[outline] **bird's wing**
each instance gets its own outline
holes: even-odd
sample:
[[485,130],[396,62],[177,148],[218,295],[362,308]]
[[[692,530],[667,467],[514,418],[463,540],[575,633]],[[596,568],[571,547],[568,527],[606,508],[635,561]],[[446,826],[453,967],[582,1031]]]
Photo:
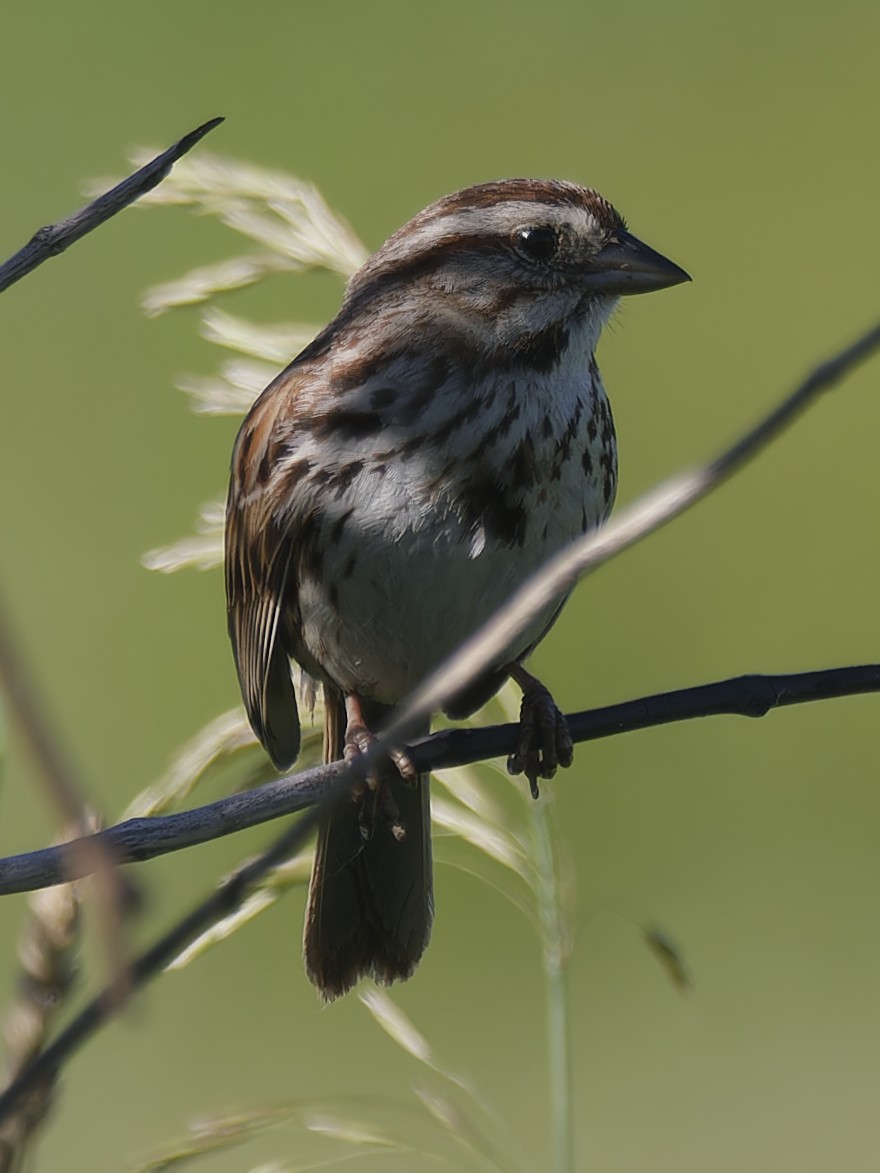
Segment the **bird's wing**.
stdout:
[[294,389],[295,376],[288,369],[264,392],[243,424],[234,448],[226,517],[225,562],[228,625],[244,703],[254,731],[279,769],[287,769],[296,759],[300,745],[300,724],[290,667],[290,638],[287,616],[294,609],[292,571],[296,549],[295,535],[279,519],[279,510],[271,492],[272,474],[282,451],[286,429],[284,410]]

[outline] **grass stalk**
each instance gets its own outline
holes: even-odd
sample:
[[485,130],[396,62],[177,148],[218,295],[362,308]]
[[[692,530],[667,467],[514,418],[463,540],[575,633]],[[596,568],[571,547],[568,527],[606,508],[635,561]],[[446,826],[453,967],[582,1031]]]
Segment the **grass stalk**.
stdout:
[[531,804],[537,878],[536,890],[541,931],[542,958],[545,977],[549,1081],[552,1132],[553,1170],[557,1173],[574,1173],[571,1061],[569,1047],[569,1021],[566,982],[566,969],[569,953],[569,936],[563,910],[548,802],[545,798]]

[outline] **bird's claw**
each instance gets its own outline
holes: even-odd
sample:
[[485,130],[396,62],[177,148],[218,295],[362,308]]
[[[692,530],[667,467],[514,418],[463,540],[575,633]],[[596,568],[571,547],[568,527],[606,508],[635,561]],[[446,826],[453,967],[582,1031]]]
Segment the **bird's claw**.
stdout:
[[[402,841],[407,837],[405,827],[400,820],[400,814],[389,779],[382,776],[379,769],[374,768],[369,771],[365,783],[354,789],[352,796],[353,800],[360,803],[358,818],[360,835],[366,841],[370,840],[380,819],[388,824],[395,840]],[[344,761],[350,763],[369,751],[376,739],[372,732],[362,722],[350,721],[346,728],[343,752]],[[404,781],[410,785],[417,779],[417,771],[406,750],[396,749],[388,750],[388,755]]]
[[539,778],[551,779],[559,766],[566,768],[573,762],[573,743],[566,719],[556,705],[548,689],[533,677],[524,686],[517,749],[508,757],[507,768],[511,775],[526,774],[533,799],[539,797]]

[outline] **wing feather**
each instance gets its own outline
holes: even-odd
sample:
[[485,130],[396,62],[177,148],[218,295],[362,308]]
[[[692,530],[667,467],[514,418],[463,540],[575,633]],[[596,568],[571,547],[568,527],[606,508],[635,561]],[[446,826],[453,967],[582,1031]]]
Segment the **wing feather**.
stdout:
[[231,480],[227,504],[225,558],[228,626],[245,708],[254,731],[279,769],[286,769],[296,760],[300,745],[300,724],[290,665],[292,638],[288,617],[295,609],[295,584],[291,577],[296,540],[277,520],[264,470],[271,470],[277,447],[279,400],[276,387],[276,397],[262,396],[243,424],[233,451]]

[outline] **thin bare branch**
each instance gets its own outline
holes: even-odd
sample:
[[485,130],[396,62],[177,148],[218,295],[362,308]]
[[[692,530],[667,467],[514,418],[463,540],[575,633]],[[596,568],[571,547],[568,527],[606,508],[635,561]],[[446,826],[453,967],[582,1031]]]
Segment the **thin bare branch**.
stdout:
[[[823,390],[830,388],[880,347],[880,324],[814,371],[768,416],[714,460],[697,470],[677,477],[641,499],[598,532],[578,540],[535,575],[463,647],[436,670],[400,710],[400,715],[368,751],[336,773],[319,800],[261,856],[245,865],[132,964],[132,983],[138,988],[157,975],[168,962],[215,921],[237,908],[252,888],[271,868],[299,850],[328,806],[345,799],[346,793],[378,763],[388,743],[401,744],[418,721],[443,706],[444,699],[457,693],[489,665],[500,662],[506,648],[550,602],[564,594],[581,577],[699,501],[756,454]],[[10,1112],[23,1094],[59,1069],[66,1059],[119,1010],[111,987],[92,1001],[43,1053],[28,1066],[0,1097],[0,1121]],[[854,692],[877,689],[878,666],[870,666]],[[829,695],[823,686],[812,680],[812,696]],[[761,705],[753,701],[745,710],[750,716],[760,711]],[[794,694],[785,688],[776,703],[783,703]],[[638,719],[637,728],[652,723]],[[417,769],[426,768],[416,757]]]
[[196,128],[154,159],[111,189],[69,217],[52,225],[40,228],[23,248],[0,267],[0,293],[50,258],[59,255],[79,239],[93,230],[160,183],[175,162],[188,152],[208,133],[223,121],[223,117],[217,117]]
[[[818,700],[880,691],[880,664],[785,675],[748,675],[568,715],[567,720],[575,742],[589,741],[664,724],[721,714],[761,717],[774,709]],[[333,782],[344,774],[343,762],[314,767],[190,810],[165,816],[129,819],[96,835],[117,864],[139,862],[225,836],[305,809],[319,802]],[[509,754],[516,746],[518,731],[517,724],[443,730],[415,741],[407,748],[419,773],[466,765]],[[76,853],[77,844],[69,843],[0,859],[0,896],[47,887],[83,874],[89,858]]]
[[[352,785],[365,777],[371,754],[364,754],[348,765],[338,763],[306,772],[290,783],[309,779],[311,808],[261,855],[247,863],[130,965],[131,987],[137,990],[153,978],[189,944],[216,922],[236,909],[265,874],[299,850],[314,831],[323,812],[336,802],[346,801]],[[775,707],[828,697],[880,690],[880,664],[859,668],[845,668],[794,676],[770,677],[744,677],[708,686],[710,702],[689,716],[728,712],[756,717]],[[64,1062],[120,1010],[112,985],[90,1002],[48,1048],[20,1073],[16,1080],[0,1095],[0,1122],[6,1119],[22,1097],[56,1073]],[[671,719],[684,719],[688,704],[701,689],[688,689],[574,717],[573,734],[580,740],[602,736],[597,727],[585,732],[580,719],[588,726],[603,714],[609,726],[604,733],[624,732],[621,709],[633,708],[631,729],[666,723]],[[454,730],[435,735],[414,748],[414,761],[419,772],[427,768],[428,756],[422,756],[424,746],[449,741],[447,765],[462,764],[461,739],[469,735],[468,731]],[[472,732],[490,737],[501,752],[514,744],[515,725]],[[160,819],[131,821],[166,823],[178,815]],[[315,802],[315,790],[320,790],[320,798]]]
[[[327,805],[343,797],[357,776],[364,777],[364,758],[343,770],[336,784],[327,788],[322,802],[312,807],[265,852],[242,867],[222,883],[219,888],[175,925],[150,948],[135,959],[129,970],[132,988],[139,989],[153,978],[191,942],[218,920],[240,906],[253,887],[265,874],[297,851],[316,828],[319,817]],[[47,1048],[26,1067],[0,1096],[0,1123],[7,1119],[22,1097],[55,1075],[66,1060],[90,1037],[117,1014],[120,1007],[113,986],[109,986],[90,1002]]]
[[[66,824],[77,829],[80,837],[69,862],[77,874],[98,873],[101,881],[96,888],[103,937],[117,998],[123,998],[127,988],[122,922],[130,894],[125,881],[120,877],[103,842],[86,834],[89,819],[82,788],[39,699],[28,667],[16,646],[7,612],[0,598],[0,682],[36,762],[51,799]],[[0,267],[0,293],[51,257],[56,256],[161,182],[174,164],[224,119],[217,117],[193,131],[117,185],[65,220],[40,229],[26,246]]]
[[[583,577],[661,527],[707,496],[781,433],[822,392],[831,388],[880,348],[880,324],[876,324],[847,347],[812,370],[800,384],[762,420],[708,464],[676,476],[638,499],[598,530],[577,539],[542,567],[472,636],[432,672],[397,711],[396,719],[383,733],[385,742],[400,743],[430,714],[442,709],[446,699],[459,693],[486,670],[503,662],[504,654],[539,615],[569,591]],[[379,738],[372,747],[373,761],[384,751]]]

